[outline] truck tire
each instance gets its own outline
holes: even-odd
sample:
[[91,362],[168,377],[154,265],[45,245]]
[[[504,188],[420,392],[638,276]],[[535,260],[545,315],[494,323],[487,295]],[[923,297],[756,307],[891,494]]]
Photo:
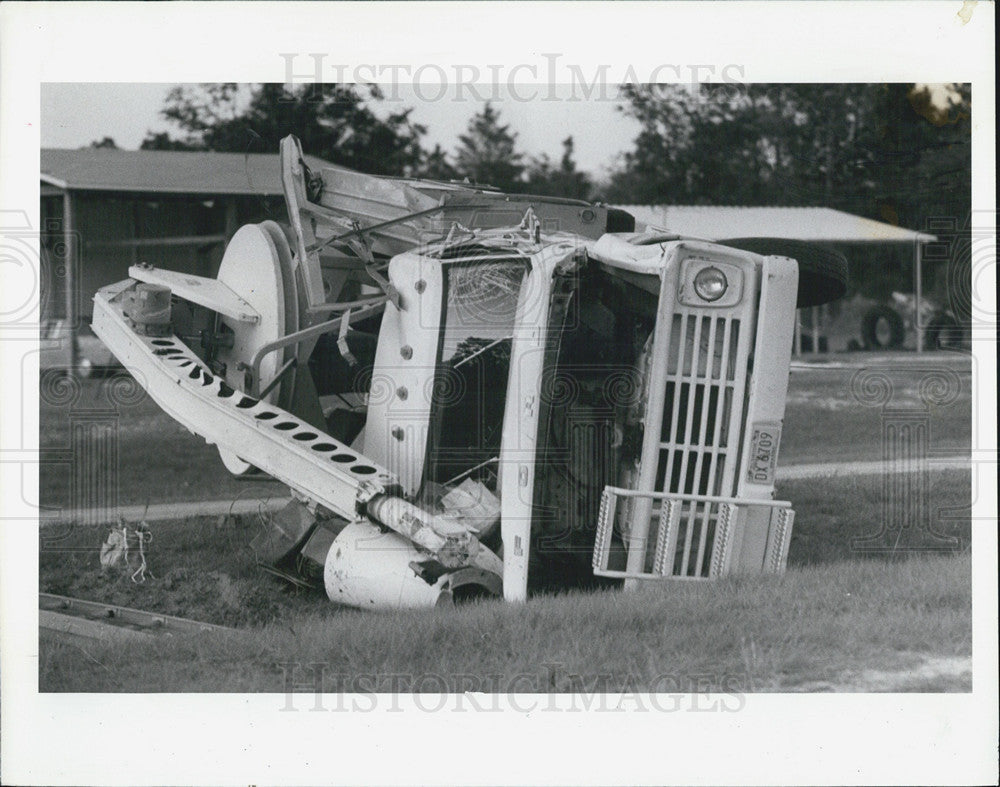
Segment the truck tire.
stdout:
[[742,250],[764,255],[783,256],[795,259],[799,266],[797,308],[815,306],[836,300],[846,295],[848,283],[848,264],[844,255],[834,249],[811,243],[790,239],[761,237],[757,238],[740,238],[717,241],[718,243]]
[[962,349],[965,345],[963,329],[953,317],[946,313],[939,313],[933,317],[925,332],[925,349]]
[[904,322],[899,313],[887,306],[875,306],[866,313],[862,321],[862,335],[867,349],[895,349],[902,346],[905,336]]

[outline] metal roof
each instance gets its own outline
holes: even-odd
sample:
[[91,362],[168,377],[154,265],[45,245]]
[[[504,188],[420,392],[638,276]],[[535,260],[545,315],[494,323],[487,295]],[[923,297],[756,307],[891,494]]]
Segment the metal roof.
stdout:
[[624,205],[616,205],[635,216],[637,223],[667,229],[684,235],[713,241],[749,237],[773,237],[812,241],[850,243],[920,242],[935,241],[936,236],[911,230],[824,207],[756,207],[722,206]]
[[[193,151],[171,151],[99,149],[41,149],[41,183],[69,190],[88,190],[171,194],[280,196],[282,192],[278,154],[251,153],[247,154]],[[307,166],[314,170],[335,165],[314,156],[305,155]]]

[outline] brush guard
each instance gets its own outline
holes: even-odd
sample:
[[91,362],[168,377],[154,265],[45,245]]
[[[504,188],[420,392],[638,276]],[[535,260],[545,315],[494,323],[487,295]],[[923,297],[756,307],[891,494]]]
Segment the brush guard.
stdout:
[[[736,573],[784,573],[795,513],[787,501],[767,500],[630,490],[607,485],[603,493],[596,532],[593,565],[595,575],[614,578],[656,580],[665,579],[708,580]],[[614,531],[622,532],[621,523],[629,520],[629,507],[639,498],[649,499],[654,506],[655,538],[648,539],[654,546],[644,551],[640,572],[609,569]],[[753,509],[766,513],[766,528],[747,526],[748,522],[761,521],[762,517],[749,515]],[[628,545],[628,537],[621,540]]]

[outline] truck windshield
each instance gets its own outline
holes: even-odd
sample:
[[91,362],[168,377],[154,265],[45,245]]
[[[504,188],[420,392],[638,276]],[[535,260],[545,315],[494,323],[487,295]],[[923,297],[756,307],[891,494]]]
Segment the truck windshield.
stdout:
[[431,427],[424,487],[456,483],[467,477],[480,482],[495,493],[497,486],[497,461],[500,445],[518,298],[527,268],[526,260],[507,257],[493,260],[457,261],[444,267],[444,301],[442,325],[432,398]]

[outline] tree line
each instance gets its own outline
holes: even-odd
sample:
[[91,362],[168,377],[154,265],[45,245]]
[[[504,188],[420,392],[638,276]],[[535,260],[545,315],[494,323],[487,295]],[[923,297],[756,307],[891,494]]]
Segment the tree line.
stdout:
[[[147,134],[142,149],[274,152],[281,137],[294,132],[307,152],[340,165],[373,174],[461,180],[492,185],[506,191],[605,201],[612,204],[671,204],[823,206],[921,230],[932,217],[949,217],[962,226],[971,208],[971,91],[968,85],[860,84],[703,84],[696,88],[677,85],[624,85],[618,110],[637,121],[641,130],[603,179],[578,169],[572,136],[565,137],[558,158],[524,153],[515,132],[494,104],[484,103],[473,115],[451,151],[423,146],[427,128],[412,119],[412,109],[391,110],[377,85],[316,84],[251,86],[248,100],[235,83],[178,86],[170,90],[161,113],[172,130]],[[114,145],[108,137],[94,145]]]

